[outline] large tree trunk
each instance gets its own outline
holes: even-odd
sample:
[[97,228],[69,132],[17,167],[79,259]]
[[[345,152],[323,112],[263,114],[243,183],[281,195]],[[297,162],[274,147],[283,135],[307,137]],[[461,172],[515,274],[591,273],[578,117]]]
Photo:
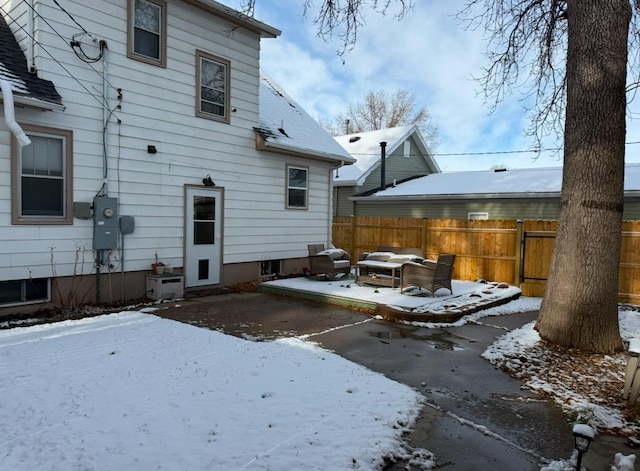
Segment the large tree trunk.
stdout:
[[567,102],[564,143],[564,166],[560,215],[554,253],[546,289],[536,327],[542,338],[559,345],[602,353],[613,353],[622,349],[618,320],[618,305],[617,301],[623,201],[627,50],[628,32],[631,15],[629,0],[568,0]]

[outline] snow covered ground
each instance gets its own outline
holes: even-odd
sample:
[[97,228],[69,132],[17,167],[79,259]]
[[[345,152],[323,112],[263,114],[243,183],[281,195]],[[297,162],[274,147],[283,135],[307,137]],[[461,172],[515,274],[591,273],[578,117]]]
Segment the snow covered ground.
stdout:
[[306,469],[311,470],[380,469],[385,456],[402,455],[401,434],[408,429],[419,411],[422,398],[417,392],[302,340],[291,339],[268,342],[252,342],[138,312],[126,312],[78,320],[0,331],[0,453],[3,470],[152,470]]
[[[348,361],[302,338],[281,339],[273,342],[254,342],[152,316],[153,308],[70,321],[0,330],[0,454],[3,468],[15,470],[50,469],[135,470],[164,469],[239,469],[380,470],[386,457],[413,458],[413,464],[431,470],[436,458],[426,450],[409,450],[402,442],[402,433],[411,428],[424,400],[416,391]],[[620,398],[627,356],[577,355],[543,347],[532,323],[501,336],[482,356],[521,379],[526,387],[554,398],[577,420],[600,429],[635,435],[639,424],[629,420],[629,406]],[[489,317],[538,309],[539,298],[523,298],[467,316],[458,322],[490,323]],[[640,312],[620,306],[622,338],[640,337]],[[545,465],[548,470],[570,469],[565,461]]]

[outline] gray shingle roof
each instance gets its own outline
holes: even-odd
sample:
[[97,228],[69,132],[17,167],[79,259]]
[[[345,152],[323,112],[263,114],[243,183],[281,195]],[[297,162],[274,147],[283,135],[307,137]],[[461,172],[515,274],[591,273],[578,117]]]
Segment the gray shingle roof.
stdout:
[[284,90],[261,70],[260,74],[259,107],[259,126],[254,129],[265,142],[266,146],[275,151],[288,151],[339,163],[351,163],[355,161],[349,153],[338,144],[329,133],[291,98]]
[[6,21],[3,15],[0,15],[0,78],[11,84],[14,95],[27,97],[59,105],[62,105],[62,99],[52,82],[40,78],[35,74],[28,71],[26,59],[18,43]]

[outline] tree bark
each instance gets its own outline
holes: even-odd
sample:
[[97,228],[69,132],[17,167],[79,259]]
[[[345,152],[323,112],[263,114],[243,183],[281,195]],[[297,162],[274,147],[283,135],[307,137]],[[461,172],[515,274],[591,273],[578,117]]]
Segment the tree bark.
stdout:
[[554,252],[546,290],[536,325],[541,338],[562,346],[573,347],[592,352],[613,353],[622,349],[618,318],[618,288],[623,200],[624,172],[627,53],[628,32],[631,16],[630,0],[567,0],[568,41],[567,60],[567,101],[564,143],[564,164],[560,215]]

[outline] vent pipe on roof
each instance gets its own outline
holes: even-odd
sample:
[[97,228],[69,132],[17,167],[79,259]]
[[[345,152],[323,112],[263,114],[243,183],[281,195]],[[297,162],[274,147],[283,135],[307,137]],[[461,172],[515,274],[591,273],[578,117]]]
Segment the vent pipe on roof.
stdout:
[[387,143],[383,141],[384,142],[380,142],[381,152],[381,183],[380,187],[382,191],[385,187],[386,175],[385,176],[386,166],[386,147]]
[[5,121],[10,131],[13,133],[21,147],[29,145],[31,142],[17,122],[15,120],[15,115],[13,93],[11,85],[8,81],[0,79],[0,87],[2,90],[2,94],[4,106]]

